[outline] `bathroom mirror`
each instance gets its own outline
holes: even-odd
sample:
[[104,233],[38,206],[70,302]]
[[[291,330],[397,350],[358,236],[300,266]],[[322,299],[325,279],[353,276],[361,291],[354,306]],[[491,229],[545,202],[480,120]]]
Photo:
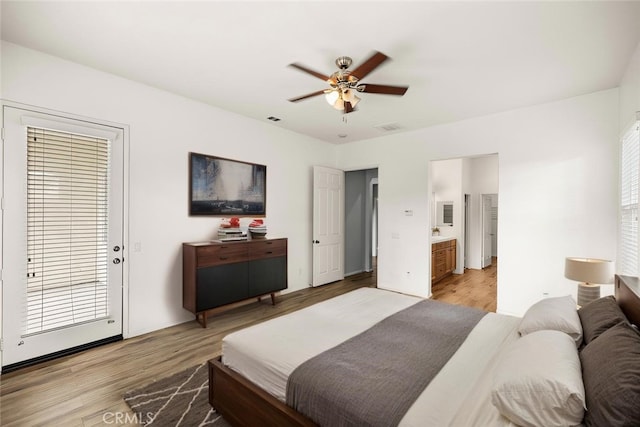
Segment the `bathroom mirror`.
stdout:
[[436,205],[436,226],[453,226],[453,201],[439,201]]

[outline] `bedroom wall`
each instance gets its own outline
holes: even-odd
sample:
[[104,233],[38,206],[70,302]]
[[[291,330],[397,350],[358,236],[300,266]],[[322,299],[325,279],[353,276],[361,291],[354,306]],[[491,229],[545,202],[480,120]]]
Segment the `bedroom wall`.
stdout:
[[619,88],[620,94],[620,133],[624,132],[626,128],[634,121],[640,119],[637,115],[637,112],[640,112],[640,42],[633,55],[630,59],[629,63],[621,81]]
[[269,235],[289,237],[289,292],[307,287],[311,280],[311,256],[312,164],[335,166],[335,148],[328,144],[284,130],[270,124],[252,120],[191,100],[12,44],[2,42],[2,92],[4,99],[40,107],[130,125],[130,187],[128,243],[141,246],[139,252],[129,251],[127,255],[129,312],[128,334],[132,336],[155,330],[192,319],[192,315],[182,308],[182,275],[181,242],[209,240],[215,236],[219,219],[211,217],[189,217],[187,209],[188,191],[188,152],[192,151],[267,165],[267,223]]
[[[379,173],[379,234],[378,287],[427,297],[430,259],[426,242],[430,221],[429,164],[431,160],[475,156],[496,152],[499,157],[499,202],[498,245],[500,252],[498,271],[498,311],[521,316],[531,304],[546,295],[576,294],[576,284],[563,278],[565,256],[582,256],[615,259],[616,249],[618,161],[618,89],[612,89],[560,101],[395,135],[338,146],[338,167],[355,170],[360,165],[377,164]],[[405,209],[413,210],[413,217],[404,216]]]

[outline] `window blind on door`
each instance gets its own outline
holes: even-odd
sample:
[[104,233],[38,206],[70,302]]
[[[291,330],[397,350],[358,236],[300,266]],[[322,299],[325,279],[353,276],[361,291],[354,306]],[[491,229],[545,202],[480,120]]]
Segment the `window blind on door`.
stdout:
[[37,333],[103,318],[108,315],[108,234],[109,161],[110,143],[107,139],[27,126],[27,255],[26,310],[23,325],[24,334]]
[[620,201],[621,205],[619,262],[618,269],[620,274],[638,276],[638,207],[640,180],[640,126],[637,121],[625,134],[622,141],[621,160],[621,184]]

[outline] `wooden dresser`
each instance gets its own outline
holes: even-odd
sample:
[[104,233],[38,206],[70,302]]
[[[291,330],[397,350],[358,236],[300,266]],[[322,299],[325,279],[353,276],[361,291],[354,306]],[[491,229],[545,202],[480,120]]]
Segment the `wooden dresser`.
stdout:
[[279,239],[262,239],[227,242],[183,243],[183,307],[195,314],[197,321],[206,328],[207,316],[240,304],[248,299],[270,295],[274,305],[276,292],[287,288],[287,238]]
[[456,239],[452,239],[432,244],[432,253],[431,276],[432,284],[438,282],[452,273],[456,267]]

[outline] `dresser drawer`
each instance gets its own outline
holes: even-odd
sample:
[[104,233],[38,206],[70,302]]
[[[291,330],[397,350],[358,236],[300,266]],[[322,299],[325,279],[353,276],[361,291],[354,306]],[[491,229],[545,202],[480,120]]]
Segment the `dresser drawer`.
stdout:
[[253,241],[248,244],[249,250],[249,258],[254,259],[259,259],[276,257],[287,256],[287,241],[284,239],[279,239],[277,240]]
[[205,246],[197,248],[197,267],[202,267],[232,263],[246,261],[248,258],[248,251],[246,245],[230,243],[232,244],[225,244]]

